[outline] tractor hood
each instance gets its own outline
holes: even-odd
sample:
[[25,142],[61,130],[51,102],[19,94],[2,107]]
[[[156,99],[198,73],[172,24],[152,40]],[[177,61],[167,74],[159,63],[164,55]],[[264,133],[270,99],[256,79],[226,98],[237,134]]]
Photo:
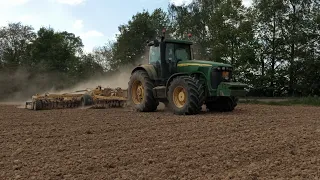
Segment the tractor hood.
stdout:
[[179,61],[178,64],[179,67],[188,66],[194,66],[215,67],[233,67],[229,64],[221,63],[217,62],[201,60],[189,60],[185,61]]

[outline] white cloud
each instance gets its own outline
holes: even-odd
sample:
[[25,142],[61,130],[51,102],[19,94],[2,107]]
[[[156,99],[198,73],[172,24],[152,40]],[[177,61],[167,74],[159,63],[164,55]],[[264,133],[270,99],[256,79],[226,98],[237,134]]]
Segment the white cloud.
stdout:
[[78,5],[83,3],[87,0],[56,0],[56,2],[63,4],[74,5]]
[[73,5],[79,4],[88,1],[86,0],[42,0],[42,3],[31,4],[34,0],[0,0],[0,26],[6,26],[10,22],[21,22],[25,25],[31,25],[35,31],[38,31],[40,27],[52,27],[56,31],[67,31],[74,34],[82,39],[84,45],[84,49],[88,52],[92,51],[93,47],[97,46],[101,46],[107,42],[108,38],[101,29],[95,29],[94,24],[87,25],[85,20],[80,17],[76,17],[69,11],[69,7],[64,6],[62,3]]
[[[35,16],[30,14],[23,14],[25,15],[21,15],[15,16],[13,15],[9,18],[1,18],[0,16],[0,26],[7,26],[9,22],[10,23],[13,23],[20,22],[24,25],[32,25],[32,26],[36,23],[38,23],[39,18]],[[10,13],[6,13],[6,14],[11,15]]]
[[177,6],[179,6],[185,4],[189,4],[193,1],[191,0],[169,0],[169,2]]
[[16,6],[18,6],[23,5],[29,2],[31,0],[0,0],[0,7]]
[[252,0],[244,0],[242,1],[244,6],[248,7],[252,4]]
[[25,23],[33,22],[34,18],[32,15],[23,15],[19,17],[18,16],[17,20],[22,22]]
[[84,33],[79,33],[79,35],[83,42],[85,46],[84,47],[84,52],[88,53],[92,51],[94,47],[96,47],[100,45],[102,45],[100,40],[102,39],[100,38],[104,36],[104,34],[98,31],[94,30],[91,30]]
[[83,21],[81,20],[76,20],[73,25],[73,29],[78,30],[82,29],[84,25],[83,26]]
[[84,33],[82,33],[80,34],[81,38],[85,38],[83,39],[87,38],[96,37],[100,37],[104,36],[104,34],[98,31],[94,30],[89,30],[91,31],[88,31]]

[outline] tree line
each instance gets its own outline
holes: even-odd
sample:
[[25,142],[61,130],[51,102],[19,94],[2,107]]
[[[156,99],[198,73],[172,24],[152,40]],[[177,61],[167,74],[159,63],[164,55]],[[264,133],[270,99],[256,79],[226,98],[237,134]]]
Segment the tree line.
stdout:
[[[167,10],[157,9],[151,12],[146,11],[138,12],[126,23],[118,27],[119,32],[115,41],[106,42],[106,45],[96,48],[90,53],[83,53],[83,44],[81,38],[65,31],[58,32],[51,28],[42,27],[36,33],[31,26],[20,23],[11,23],[0,29],[0,71],[1,95],[21,90],[34,82],[46,88],[64,88],[95,76],[116,73],[122,66],[135,65],[141,62],[146,62],[147,52],[146,41],[159,37],[163,28],[167,29],[167,35],[173,38],[184,39],[188,38],[188,33],[192,33],[193,51],[196,59],[228,63],[234,66],[233,80],[248,84],[250,88],[249,95],[254,96],[299,96],[320,95],[320,56],[319,52],[320,6],[320,0],[253,0],[252,7],[244,7],[241,0],[193,0],[190,4],[178,6],[169,3]],[[26,80],[22,82],[12,80],[13,77]],[[25,73],[22,78],[20,71]],[[50,81],[45,81],[48,77]]]

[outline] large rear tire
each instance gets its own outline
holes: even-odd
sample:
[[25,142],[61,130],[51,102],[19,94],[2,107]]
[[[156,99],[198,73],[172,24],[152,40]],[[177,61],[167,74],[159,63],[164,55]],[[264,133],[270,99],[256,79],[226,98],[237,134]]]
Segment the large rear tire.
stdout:
[[202,100],[204,95],[204,91],[203,86],[196,78],[187,76],[179,76],[172,81],[169,87],[168,96],[169,103],[172,110],[173,110],[174,114],[183,115],[192,115],[199,114],[201,110],[201,107],[203,103]]
[[128,84],[128,95],[130,104],[134,107],[134,109],[140,112],[151,112],[156,111],[159,104],[159,101],[154,97],[153,92],[154,85],[152,81],[150,79],[148,75],[145,71],[137,70],[139,71],[134,72],[130,78],[130,80]]

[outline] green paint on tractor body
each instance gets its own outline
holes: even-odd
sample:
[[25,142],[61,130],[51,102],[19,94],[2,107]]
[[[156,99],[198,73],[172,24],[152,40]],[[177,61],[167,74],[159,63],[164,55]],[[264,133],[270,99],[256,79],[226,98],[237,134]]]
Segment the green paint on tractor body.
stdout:
[[[131,102],[138,102],[139,97],[142,103],[136,103],[134,106],[138,111],[149,112],[156,110],[159,102],[163,102],[171,107],[176,114],[195,114],[199,113],[202,105],[205,104],[209,110],[232,111],[237,105],[237,98],[246,95],[245,87],[248,85],[237,82],[232,82],[232,77],[233,67],[229,64],[200,60],[193,60],[191,46],[193,42],[184,40],[166,39],[162,36],[161,41],[155,40],[148,43],[149,49],[149,63],[137,66],[133,71],[130,79],[128,91]],[[135,82],[142,83],[138,90],[134,90]]]
[[[232,77],[230,76],[229,79],[224,79],[218,76],[222,71],[226,71],[230,73],[231,75],[232,70],[232,66],[229,64],[222,63],[209,61],[197,60],[188,60],[186,61],[180,61],[177,65],[177,69],[178,73],[185,73],[189,75],[196,74],[201,74],[202,81],[204,81],[207,86],[208,92],[208,96],[235,96],[240,97],[245,96],[246,93],[244,89],[247,85],[242,83],[236,82],[228,82],[230,81]],[[219,83],[219,85],[215,86],[211,83]]]
[[216,67],[222,66],[220,67],[233,67],[229,64],[221,63],[217,62],[201,60],[186,60],[182,61],[179,61],[178,64],[178,68],[180,67],[184,67],[188,66],[192,67],[196,66],[203,67],[207,67],[211,66]]

